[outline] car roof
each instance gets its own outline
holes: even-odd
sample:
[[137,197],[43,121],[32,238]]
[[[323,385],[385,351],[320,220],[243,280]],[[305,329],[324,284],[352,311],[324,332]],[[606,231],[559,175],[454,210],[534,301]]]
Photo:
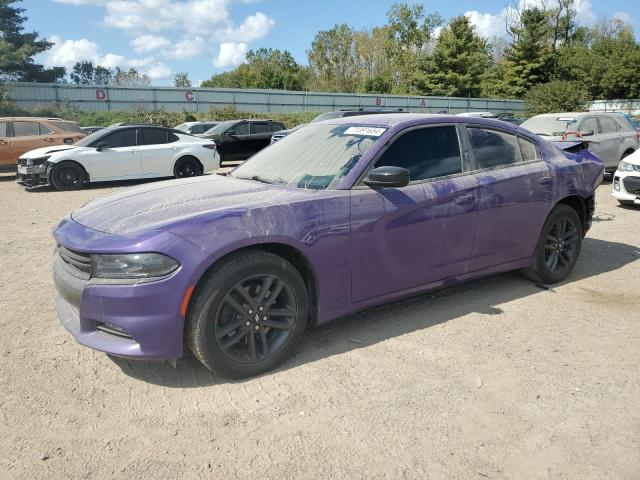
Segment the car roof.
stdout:
[[531,132],[511,123],[505,122],[499,119],[476,117],[467,117],[454,115],[444,114],[412,113],[397,113],[393,114],[379,114],[350,117],[343,117],[314,123],[314,125],[333,125],[374,126],[391,128],[394,127],[401,129],[412,126],[443,123],[448,124],[456,123],[482,125],[511,131],[529,137],[535,137]]
[[53,117],[39,117],[17,116],[10,117],[0,117],[0,121],[39,121],[37,120],[44,121],[56,121],[72,123],[76,123],[75,121],[69,120]]

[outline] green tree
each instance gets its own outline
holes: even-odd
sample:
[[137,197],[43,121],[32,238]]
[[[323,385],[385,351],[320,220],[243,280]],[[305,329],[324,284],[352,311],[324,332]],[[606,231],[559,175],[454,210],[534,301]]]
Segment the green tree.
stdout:
[[437,13],[425,14],[424,8],[422,4],[409,5],[405,3],[397,3],[392,5],[387,14],[388,31],[393,44],[389,51],[389,55],[392,60],[395,72],[394,79],[394,93],[403,94],[419,94],[422,77],[421,69],[428,58],[428,51],[433,39],[433,33],[436,28],[443,24],[443,18]]
[[114,73],[109,69],[100,65],[94,66],[93,62],[88,60],[81,60],[74,65],[70,74],[69,75],[71,82],[76,84],[95,85],[106,85],[110,83]]
[[65,74],[65,69],[61,67],[47,69],[33,61],[33,57],[51,47],[51,43],[41,39],[37,32],[24,32],[24,23],[27,19],[23,14],[25,10],[11,5],[17,2],[13,0],[0,0],[0,80],[40,81],[45,82],[61,81]]
[[530,8],[522,11],[520,17],[509,26],[509,31],[514,40],[504,52],[504,58],[502,64],[502,74],[501,85],[496,89],[505,95],[521,99],[532,86],[549,81],[553,74],[554,56],[552,38],[552,31],[549,21],[548,13],[540,8]]
[[134,87],[145,87],[151,85],[151,78],[146,74],[140,74],[135,68],[131,68],[127,71],[120,68],[121,67],[117,67],[113,73],[113,77],[110,83],[117,86]]
[[297,90],[303,90],[308,76],[306,69],[295,62],[292,55],[287,51],[275,49],[262,48],[255,51],[251,50],[247,54],[245,62],[232,71],[221,73],[202,83],[202,87],[217,88],[251,88]]
[[311,83],[312,88],[324,91],[345,92],[356,92],[359,83],[358,64],[355,46],[355,32],[347,24],[335,25],[332,29],[318,32],[315,37],[310,50],[307,52],[310,67],[313,77]]
[[478,35],[475,28],[465,15],[452,19],[448,26],[442,31],[438,39],[433,52],[426,63],[422,86],[422,94],[432,95],[472,97],[480,96],[482,92],[481,80],[492,63],[487,40]]
[[174,77],[174,86],[177,87],[183,87],[183,88],[192,86],[192,83],[188,76],[189,75],[185,72],[178,72]]
[[584,86],[580,82],[576,82],[561,80],[555,80],[551,82],[534,86],[528,91],[524,98],[525,114],[531,116],[544,113],[582,111],[586,111],[590,97],[588,92]]

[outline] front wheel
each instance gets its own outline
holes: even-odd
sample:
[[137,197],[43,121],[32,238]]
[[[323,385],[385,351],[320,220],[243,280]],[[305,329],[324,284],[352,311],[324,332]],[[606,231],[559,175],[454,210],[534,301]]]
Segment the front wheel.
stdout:
[[85,186],[87,182],[87,175],[83,168],[77,164],[69,162],[63,162],[54,166],[50,176],[51,184],[57,189],[63,191],[77,190]]
[[299,272],[287,261],[281,257],[265,251],[251,250],[226,259],[203,279],[198,286],[187,315],[187,338],[189,348],[204,366],[227,377],[241,378],[254,376],[272,369],[289,357],[297,346],[306,326],[309,308],[306,286]]
[[574,267],[580,254],[583,235],[582,225],[579,217],[574,209],[566,205],[560,204],[552,210],[543,227],[536,248],[533,265],[525,270],[525,274],[536,281],[545,284],[550,284],[559,282],[566,278]]

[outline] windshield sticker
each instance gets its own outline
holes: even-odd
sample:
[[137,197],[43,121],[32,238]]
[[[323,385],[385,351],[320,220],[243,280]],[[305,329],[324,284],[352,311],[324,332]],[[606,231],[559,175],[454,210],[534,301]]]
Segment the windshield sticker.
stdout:
[[366,127],[350,127],[343,133],[346,135],[358,135],[365,136],[378,137],[382,135],[386,130],[386,128]]

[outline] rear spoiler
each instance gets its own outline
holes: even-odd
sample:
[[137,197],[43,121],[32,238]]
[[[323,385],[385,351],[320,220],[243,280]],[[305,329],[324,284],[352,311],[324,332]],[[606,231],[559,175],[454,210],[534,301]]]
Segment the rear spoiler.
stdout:
[[589,142],[582,140],[574,140],[570,141],[552,141],[551,143],[555,146],[561,150],[571,153],[576,153],[580,152],[584,150],[588,150]]

